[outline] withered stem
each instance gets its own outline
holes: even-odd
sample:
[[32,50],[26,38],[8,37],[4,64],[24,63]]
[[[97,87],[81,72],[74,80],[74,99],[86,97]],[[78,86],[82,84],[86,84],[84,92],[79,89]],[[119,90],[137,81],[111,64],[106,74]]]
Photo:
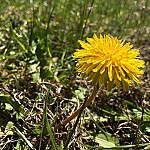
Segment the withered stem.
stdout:
[[62,121],[61,125],[59,124],[58,127],[60,127],[62,125],[66,125],[68,123],[73,119],[76,117],[77,117],[77,116],[81,110],[82,107],[83,107],[84,110],[88,105],[89,107],[89,105],[95,97],[98,91],[97,85],[96,87],[95,85],[93,92],[92,93],[86,101],[84,105],[84,108],[82,103],[82,106],[80,106],[80,108],[75,111],[71,116]]

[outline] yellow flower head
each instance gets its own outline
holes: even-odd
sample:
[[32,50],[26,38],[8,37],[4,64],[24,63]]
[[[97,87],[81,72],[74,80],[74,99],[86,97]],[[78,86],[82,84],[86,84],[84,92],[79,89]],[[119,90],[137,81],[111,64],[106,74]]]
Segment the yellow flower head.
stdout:
[[139,58],[139,54],[138,50],[132,48],[134,47],[129,43],[124,43],[124,41],[118,39],[107,35],[103,37],[101,34],[99,39],[95,34],[94,34],[93,38],[87,38],[88,43],[86,43],[80,40],[78,41],[82,48],[83,49],[77,49],[77,51],[75,52],[73,57],[78,59],[76,64],[78,72],[82,73],[83,77],[88,77],[88,80],[91,80],[93,84],[98,84],[100,87],[103,83],[110,91],[112,88],[114,83],[115,83],[119,92],[120,92],[120,85],[122,85],[124,90],[128,91],[129,87],[129,83],[130,84],[134,81],[138,83],[140,83],[136,75],[143,74],[143,71],[139,69],[145,68],[144,67],[144,61],[140,60]]

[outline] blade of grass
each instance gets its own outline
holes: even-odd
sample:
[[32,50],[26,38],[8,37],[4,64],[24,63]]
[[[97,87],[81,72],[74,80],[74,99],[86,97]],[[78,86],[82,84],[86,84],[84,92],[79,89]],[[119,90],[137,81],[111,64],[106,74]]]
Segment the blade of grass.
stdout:
[[48,132],[50,135],[50,137],[54,150],[57,150],[57,145],[53,135],[53,133],[51,129],[51,127],[48,120],[47,115],[47,106],[48,96],[50,92],[50,88],[51,90],[50,86],[46,96],[45,101],[44,113],[45,117],[46,125]]
[[85,100],[84,103],[81,108],[76,121],[71,132],[68,137],[63,150],[66,150],[71,139],[73,135],[73,133],[74,133],[80,118],[82,113],[84,109],[84,106],[87,100]]
[[108,148],[102,148],[105,149],[124,149],[135,148],[139,148],[144,147],[150,145],[150,143],[143,143],[145,144],[132,145],[127,145],[114,147]]
[[[44,99],[44,106],[43,110],[44,108],[43,117],[42,130],[41,134],[41,138],[40,139],[42,139],[43,128],[45,125],[50,136],[50,141],[51,139],[52,145],[54,150],[58,150],[57,147],[56,141],[55,141],[53,133],[51,129],[51,127],[48,120],[47,115],[47,104],[48,96],[50,92],[50,88],[51,90],[50,86],[48,89],[49,89],[46,94],[46,97]],[[41,140],[40,141],[39,150],[41,149]]]
[[[143,110],[141,107],[135,105],[131,102],[127,100],[125,100],[126,104],[132,107],[137,109],[138,110],[142,112]],[[150,113],[144,110],[145,115],[146,114],[150,116]]]
[[150,145],[150,143],[143,143],[145,144],[133,145],[126,145],[113,147],[107,148],[103,148],[102,146],[98,146],[100,147],[85,145],[89,148],[87,149],[93,149],[91,150],[95,149],[98,149],[103,150],[103,149],[107,150],[105,149],[118,150],[122,150],[132,148],[138,148],[145,147]]
[[[49,9],[50,13],[49,11],[49,17],[48,18],[46,30],[45,35],[45,48],[47,49],[48,48],[47,43],[49,31],[50,23],[52,16],[52,15],[54,11],[54,7],[55,7],[54,5],[51,11]],[[51,56],[51,55],[50,54],[50,56]]]
[[12,25],[11,24],[10,28],[13,34],[14,39],[15,39],[24,52],[26,52],[27,54],[28,51],[25,46],[20,40],[21,39],[13,29]]
[[[45,117],[46,122],[47,130],[50,135],[50,139],[52,143],[54,150],[57,150],[57,145],[53,135],[53,133],[51,129],[51,127],[48,120],[47,115]],[[47,114],[47,113],[46,112],[46,114]]]
[[87,12],[86,14],[87,8],[87,2],[88,4],[87,0],[85,0],[83,13],[81,15],[82,19],[81,17],[81,25],[80,25],[81,27],[80,31],[81,29],[80,35],[80,39],[84,38],[83,37],[84,32],[83,34],[84,31],[84,22],[86,18],[86,16]]
[[98,125],[97,121],[95,121],[95,120],[91,114],[89,115],[91,116],[93,121],[97,127],[105,136],[108,141],[107,133]]

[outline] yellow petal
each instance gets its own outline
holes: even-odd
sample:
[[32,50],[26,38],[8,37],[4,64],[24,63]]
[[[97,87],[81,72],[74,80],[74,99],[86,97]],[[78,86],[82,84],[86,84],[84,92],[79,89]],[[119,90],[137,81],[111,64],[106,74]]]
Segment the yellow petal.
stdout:
[[119,64],[118,68],[122,76],[125,77],[125,73],[124,72],[120,66]]
[[107,82],[107,71],[106,71],[102,74],[100,74],[99,81],[99,85],[100,87],[103,83],[106,84]]
[[91,47],[91,45],[80,40],[78,40],[78,42],[81,46],[82,48],[86,49],[90,49]]
[[87,41],[92,45],[96,44],[95,43],[94,39],[90,38],[86,38]]
[[93,69],[93,72],[96,72],[100,70],[100,68],[104,65],[100,63],[97,67]]
[[120,81],[121,81],[121,79],[118,73],[118,69],[117,71],[116,67],[114,67],[117,79]]
[[103,74],[106,68],[106,64],[104,64],[102,68],[100,70],[100,74]]
[[111,82],[113,78],[112,71],[112,63],[108,68],[108,75]]
[[122,83],[124,91],[127,91],[125,92],[129,91],[129,86],[127,82],[123,79],[122,78]]
[[108,81],[107,86],[108,91],[110,91],[113,87],[113,85],[114,81]]
[[94,84],[98,83],[99,79],[99,72],[96,73],[95,72],[92,78],[92,83]]
[[86,72],[87,76],[91,71],[92,73],[93,68],[94,68],[98,65],[96,64],[90,64],[88,68],[87,66]]
[[119,94],[120,92],[120,82],[117,77],[115,77],[115,81],[118,91]]

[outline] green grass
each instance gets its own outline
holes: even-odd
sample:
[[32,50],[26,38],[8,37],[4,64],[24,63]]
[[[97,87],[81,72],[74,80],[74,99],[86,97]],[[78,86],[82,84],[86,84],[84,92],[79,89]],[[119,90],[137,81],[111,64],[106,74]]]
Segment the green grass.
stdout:
[[[85,0],[81,1],[75,0],[59,0],[55,1],[43,0],[5,0],[0,6],[0,144],[0,149],[29,149],[30,146],[36,149],[69,149],[124,149],[146,147],[150,144],[150,138],[149,134],[150,130],[149,122],[150,118],[149,105],[150,93],[149,95],[150,85],[149,75],[150,62],[150,48],[148,39],[150,38],[149,31],[150,33],[149,23],[150,17],[149,13],[150,9],[150,0],[112,0],[108,1],[104,0]],[[57,125],[79,107],[87,98],[90,95],[92,87],[76,73],[75,66],[75,60],[72,56],[76,49],[79,48],[78,40],[84,40],[88,37],[92,37],[94,33],[98,34],[108,34],[130,42],[141,51],[141,57],[145,62],[146,67],[144,75],[141,77],[142,85],[130,87],[130,93],[125,93],[121,91],[120,96],[115,88],[110,92],[106,92],[105,87],[99,92],[94,103],[83,111],[82,115],[76,120],[57,130]]]

